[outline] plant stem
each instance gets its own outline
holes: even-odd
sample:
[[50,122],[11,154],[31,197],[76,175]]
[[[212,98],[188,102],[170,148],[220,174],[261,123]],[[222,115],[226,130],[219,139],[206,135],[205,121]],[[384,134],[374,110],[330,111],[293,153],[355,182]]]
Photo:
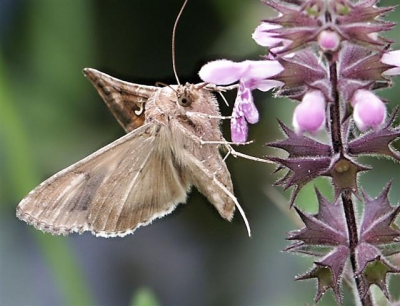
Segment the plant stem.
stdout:
[[338,88],[337,71],[337,67],[336,62],[330,63],[330,79],[332,87],[332,93],[333,103],[330,103],[330,126],[331,138],[333,150],[335,154],[339,153],[343,154],[343,144],[341,134],[341,128],[340,109]]
[[[328,55],[328,59],[330,62],[330,77],[332,88],[333,103],[330,103],[330,127],[332,147],[334,154],[344,155],[344,148],[342,139],[340,105],[338,89],[337,70],[337,64]],[[352,190],[344,190],[341,196],[347,225],[348,233],[351,267],[352,265],[353,275],[357,270],[356,254],[355,252],[358,241],[358,234],[356,218],[352,198]],[[364,296],[365,288],[360,278],[355,278],[358,293],[362,306],[374,306],[369,290]]]
[[[357,271],[356,255],[355,250],[358,243],[358,234],[354,208],[353,202],[351,196],[351,191],[344,191],[342,194],[342,199],[343,205],[348,231],[349,242],[350,256],[350,260],[353,272]],[[366,289],[363,283],[359,277],[356,277],[355,280],[359,297],[362,305],[365,306],[372,306],[374,305],[368,289],[365,295],[364,294]]]

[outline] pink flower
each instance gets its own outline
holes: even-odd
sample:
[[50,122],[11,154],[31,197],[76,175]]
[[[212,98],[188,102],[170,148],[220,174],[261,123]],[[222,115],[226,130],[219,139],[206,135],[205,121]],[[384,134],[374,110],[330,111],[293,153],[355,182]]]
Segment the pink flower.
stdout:
[[364,131],[371,127],[376,130],[385,122],[386,116],[386,108],[382,100],[377,97],[372,91],[361,89],[356,91],[354,95],[352,101],[353,109],[353,117],[356,124],[360,131]]
[[312,133],[313,134],[320,130],[324,125],[326,116],[325,105],[325,98],[321,91],[317,90],[313,90],[306,93],[303,98],[302,101],[295,109],[293,117],[293,125],[296,133],[300,135],[303,131]]
[[282,28],[282,25],[273,24],[265,22],[262,22],[255,30],[252,35],[252,38],[261,46],[269,48],[270,53],[268,54],[268,58],[273,59],[271,53],[275,53],[289,45],[291,42],[291,40],[280,38],[278,33],[274,33],[274,30]]
[[261,46],[271,48],[275,47],[281,44],[283,40],[282,38],[276,37],[280,35],[279,34],[270,32],[270,30],[273,30],[278,29],[283,27],[281,25],[266,23],[268,22],[262,22],[255,30],[252,35],[252,37],[256,42],[258,44]]
[[384,53],[381,59],[381,62],[388,65],[397,66],[384,72],[385,75],[399,75],[400,73],[400,50],[393,50],[395,51],[391,51]]
[[258,111],[253,101],[252,90],[257,89],[263,91],[267,91],[275,87],[283,85],[280,81],[269,79],[283,71],[283,68],[279,62],[270,60],[258,61],[246,61],[238,63],[227,60],[218,60],[205,64],[199,72],[199,76],[203,81],[213,83],[219,85],[227,85],[239,81],[239,87],[233,110],[231,124],[232,141],[239,143],[246,142],[248,131],[247,123],[253,124],[258,122],[259,118]]

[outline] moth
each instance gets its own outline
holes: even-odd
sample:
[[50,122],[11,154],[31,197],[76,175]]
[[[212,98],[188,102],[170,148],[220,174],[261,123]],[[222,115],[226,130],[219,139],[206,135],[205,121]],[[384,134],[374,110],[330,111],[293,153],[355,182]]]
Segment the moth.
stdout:
[[189,84],[160,87],[139,85],[120,80],[91,68],[85,68],[83,73],[92,83],[127,134],[46,180],[26,196],[17,206],[17,217],[38,229],[56,235],[66,235],[70,233],[90,231],[97,236],[107,237],[124,236],[147,224],[172,212],[179,203],[185,203],[190,189],[193,185],[204,195],[224,219],[231,220],[236,206],[244,219],[249,235],[250,231],[247,219],[234,194],[230,173],[219,149],[224,148],[230,155],[246,157],[245,155],[235,151],[223,137],[220,128],[221,116],[216,98],[212,92],[216,88],[206,84]]

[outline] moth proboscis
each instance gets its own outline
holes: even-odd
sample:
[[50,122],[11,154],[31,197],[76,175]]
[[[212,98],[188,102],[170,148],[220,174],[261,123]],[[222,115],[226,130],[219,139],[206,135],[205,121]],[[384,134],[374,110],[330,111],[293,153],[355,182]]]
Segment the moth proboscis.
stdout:
[[140,226],[146,225],[154,220],[172,212],[178,204],[186,202],[187,194],[191,186],[195,186],[214,206],[224,219],[231,220],[236,206],[243,217],[250,237],[250,229],[247,219],[234,194],[230,173],[220,153],[220,148],[225,148],[229,154],[260,161],[264,160],[247,156],[234,150],[223,137],[220,128],[221,117],[216,97],[210,92],[218,88],[201,84],[174,85],[163,87],[145,86],[122,81],[91,68],[85,68],[84,73],[97,90],[127,134],[46,180],[26,196],[17,207],[17,216],[22,220],[45,232],[64,235],[74,232],[90,231],[97,236],[107,237],[122,236],[132,233]]

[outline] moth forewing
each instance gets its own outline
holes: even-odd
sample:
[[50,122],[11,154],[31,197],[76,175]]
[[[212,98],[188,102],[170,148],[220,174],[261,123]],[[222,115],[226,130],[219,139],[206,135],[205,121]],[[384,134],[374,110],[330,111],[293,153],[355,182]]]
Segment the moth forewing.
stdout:
[[127,133],[144,124],[145,119],[145,114],[144,112],[145,104],[148,100],[159,88],[151,86],[140,85],[123,81],[91,68],[85,68],[83,71],[84,75],[90,80],[106,104],[117,120]]

